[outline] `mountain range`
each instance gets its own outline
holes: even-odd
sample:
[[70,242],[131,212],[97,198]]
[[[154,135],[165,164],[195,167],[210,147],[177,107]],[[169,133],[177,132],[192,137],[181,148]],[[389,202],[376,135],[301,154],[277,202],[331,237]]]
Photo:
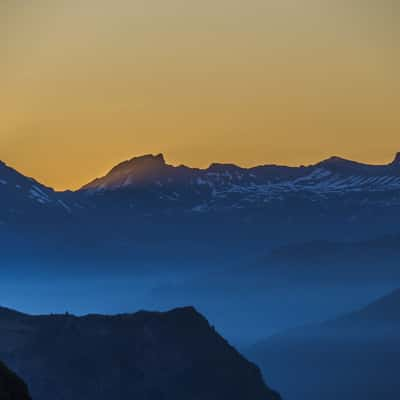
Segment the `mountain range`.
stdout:
[[61,217],[104,214],[106,208],[110,214],[128,214],[154,216],[201,215],[230,214],[242,219],[253,216],[286,220],[308,217],[328,218],[338,217],[348,221],[355,221],[364,217],[390,222],[394,211],[400,209],[400,152],[388,165],[369,165],[334,157],[310,166],[293,167],[265,165],[245,169],[232,164],[213,164],[205,169],[190,168],[182,165],[177,167],[167,164],[162,154],[137,157],[119,164],[103,177],[96,179],[74,192],[57,192],[30,178],[25,177],[4,164],[0,164],[0,189],[1,203],[0,220],[4,223],[29,219],[36,215],[47,213]]
[[[271,333],[305,322],[331,316],[360,305],[372,297],[392,289],[400,283],[398,268],[398,237],[400,218],[400,154],[388,165],[367,165],[335,157],[306,167],[262,166],[247,169],[228,164],[213,164],[204,169],[168,165],[162,155],[147,155],[122,162],[105,175],[75,191],[57,192],[3,164],[0,165],[0,238],[2,245],[2,303],[35,312],[41,311],[44,303],[53,305],[46,312],[71,310],[79,314],[90,312],[115,313],[140,308],[176,307],[193,304],[217,324],[222,333],[237,344],[246,336],[251,341],[266,332]],[[242,331],[237,324],[238,308],[248,330]],[[318,301],[321,291],[329,291],[330,295]],[[289,308],[294,301],[298,307],[295,314]],[[31,295],[28,303],[23,294],[28,290]]]
[[[222,333],[237,345],[247,345],[280,331],[285,333],[262,342],[245,353],[262,366],[266,378],[289,400],[330,400],[335,392],[344,400],[355,398],[396,398],[398,392],[392,376],[397,360],[397,324],[373,320],[371,312],[356,312],[324,324],[317,322],[354,309],[400,285],[398,264],[400,244],[400,153],[388,165],[369,165],[334,157],[309,166],[293,167],[271,165],[243,168],[230,164],[213,164],[205,169],[169,165],[161,154],[137,157],[117,165],[107,174],[74,191],[58,192],[0,162],[0,240],[2,244],[1,302],[34,313],[47,307],[46,312],[72,310],[80,315],[90,312],[113,314],[141,308],[172,309],[190,303],[206,314]],[[93,395],[96,399],[146,396],[147,400],[194,398],[198,399],[229,398],[276,399],[277,395],[265,386],[256,367],[242,357],[192,308],[179,308],[168,313],[149,313],[76,316],[68,314],[32,316],[0,308],[0,357],[27,382],[34,398],[83,399]],[[375,373],[377,377],[375,386],[362,384]],[[388,316],[387,301],[378,313]],[[304,328],[289,331],[285,329],[307,324]],[[156,383],[154,392],[149,389],[149,380]],[[189,381],[187,388],[175,382]],[[346,367],[355,361],[357,370]],[[186,332],[191,343],[180,335]]]

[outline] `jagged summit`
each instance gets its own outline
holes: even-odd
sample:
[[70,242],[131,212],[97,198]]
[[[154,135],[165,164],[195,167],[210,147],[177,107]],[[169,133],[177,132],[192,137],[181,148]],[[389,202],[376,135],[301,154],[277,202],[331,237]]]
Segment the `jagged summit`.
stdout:
[[106,189],[114,189],[131,186],[129,185],[140,183],[149,179],[156,179],[159,174],[167,167],[164,156],[162,153],[155,155],[149,154],[132,158],[117,165],[113,168],[104,177],[96,179],[83,187],[82,189],[93,189],[97,190]]
[[160,153],[160,154],[156,155],[148,154],[141,156],[135,157],[129,160],[123,162],[114,167],[109,173],[121,172],[125,172],[129,171],[133,172],[133,169],[141,168],[142,169],[149,169],[162,167],[166,165],[164,155]]

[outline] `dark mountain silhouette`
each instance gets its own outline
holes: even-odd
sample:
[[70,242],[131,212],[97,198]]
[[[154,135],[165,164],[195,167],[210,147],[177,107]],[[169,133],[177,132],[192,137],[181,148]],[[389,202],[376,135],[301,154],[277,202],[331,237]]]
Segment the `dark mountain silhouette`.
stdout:
[[31,400],[28,391],[26,384],[16,375],[7,368],[4,364],[0,362],[0,400]]
[[349,400],[360,399],[372,400],[379,399],[394,400],[400,398],[400,382],[398,378],[398,369],[400,362],[400,290],[395,291],[360,310],[323,323],[306,326],[278,335],[256,345],[247,352],[250,358],[261,365],[264,372],[274,385],[282,385],[284,399],[308,400],[333,399]]
[[280,397],[264,385],[258,368],[247,361],[219,335],[215,331],[204,318],[192,308],[181,308],[166,313],[144,312],[112,316],[90,315],[80,318],[70,315],[29,316],[6,309],[0,310],[0,354],[29,384],[34,398],[45,400],[59,399],[64,400],[96,399],[179,400],[195,399],[202,400],[223,399],[276,400]]

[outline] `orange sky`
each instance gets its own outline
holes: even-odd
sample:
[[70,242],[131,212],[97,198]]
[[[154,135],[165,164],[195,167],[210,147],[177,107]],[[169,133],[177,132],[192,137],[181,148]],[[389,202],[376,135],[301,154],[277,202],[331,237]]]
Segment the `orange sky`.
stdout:
[[75,188],[103,173],[116,163],[139,154],[164,152],[168,162],[203,167],[213,161],[232,162],[247,166],[264,163],[307,164],[334,154],[374,163],[387,162],[400,147],[400,94],[399,7],[394,0],[207,0],[200,1],[165,0],[25,0],[21,2],[2,0],[0,8],[0,158],[23,172],[57,188]]

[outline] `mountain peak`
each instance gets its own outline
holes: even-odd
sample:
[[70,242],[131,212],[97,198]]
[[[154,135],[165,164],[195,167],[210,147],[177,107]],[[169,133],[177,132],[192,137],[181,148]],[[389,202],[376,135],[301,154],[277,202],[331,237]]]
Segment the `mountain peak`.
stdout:
[[134,183],[139,183],[159,176],[167,165],[162,153],[156,155],[148,154],[132,158],[117,165],[113,168],[110,171],[106,176],[97,179],[82,188],[84,189],[114,189],[123,187],[127,187]]
[[337,156],[333,156],[320,162],[319,164],[332,165],[339,165],[356,163],[356,162],[346,159],[342,157]]
[[156,155],[150,154],[139,156],[123,162],[114,167],[110,172],[111,173],[117,171],[129,169],[134,168],[157,168],[165,166],[166,164],[164,157],[162,153]]

